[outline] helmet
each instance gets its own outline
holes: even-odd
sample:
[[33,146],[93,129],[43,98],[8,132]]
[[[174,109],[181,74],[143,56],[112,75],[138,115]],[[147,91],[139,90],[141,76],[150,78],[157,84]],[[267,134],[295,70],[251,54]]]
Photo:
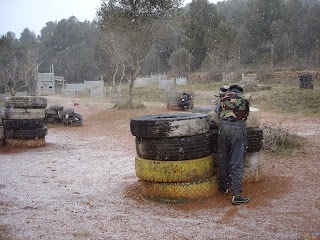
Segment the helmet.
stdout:
[[244,91],[242,87],[236,84],[234,84],[229,87],[230,92],[232,89],[236,89],[242,92]]

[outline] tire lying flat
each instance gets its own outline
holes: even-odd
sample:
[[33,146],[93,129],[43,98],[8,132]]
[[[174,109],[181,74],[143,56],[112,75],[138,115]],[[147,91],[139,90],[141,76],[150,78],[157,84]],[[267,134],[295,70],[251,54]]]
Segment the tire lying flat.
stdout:
[[209,132],[203,134],[185,137],[171,138],[156,138],[152,139],[136,137],[136,151],[139,157],[142,158],[156,160],[184,160],[200,158],[213,154],[213,148],[214,136],[213,132],[209,131]]
[[21,129],[4,130],[5,138],[8,139],[31,139],[44,138],[47,134],[47,127],[42,127],[44,128],[33,129],[29,129],[19,130]]
[[31,109],[33,108],[7,108],[5,109],[4,110],[3,119],[40,119],[45,118],[45,109],[37,108]]
[[3,120],[3,125],[6,130],[18,129],[19,130],[28,129],[32,129],[43,128],[44,126],[44,119],[13,119],[9,120],[9,119],[7,120]]
[[43,97],[29,96],[14,96],[10,97],[6,97],[5,100],[5,107],[8,108],[46,108],[47,106],[47,99]]
[[213,176],[213,171],[214,159],[211,155],[206,157],[197,159],[186,160],[182,161],[160,161],[154,160],[144,159],[137,157],[135,159],[135,168],[137,177],[142,180],[154,182],[178,183],[179,182],[194,182],[202,180],[207,179]]
[[209,120],[208,115],[199,113],[177,113],[173,114],[148,115],[132,118],[130,122],[130,127],[132,135],[143,138],[161,138],[180,137],[191,136],[206,133],[210,128]]
[[43,138],[33,139],[5,139],[5,145],[12,147],[40,147],[45,145],[46,144],[44,136]]
[[248,167],[244,167],[243,183],[244,182],[251,183],[258,182],[263,180],[263,164],[261,165]]
[[213,196],[218,190],[218,184],[217,177],[215,176],[208,179],[199,182],[179,183],[164,183],[145,181],[141,181],[142,194],[146,197],[153,200],[164,201],[173,201],[190,200],[207,198]]

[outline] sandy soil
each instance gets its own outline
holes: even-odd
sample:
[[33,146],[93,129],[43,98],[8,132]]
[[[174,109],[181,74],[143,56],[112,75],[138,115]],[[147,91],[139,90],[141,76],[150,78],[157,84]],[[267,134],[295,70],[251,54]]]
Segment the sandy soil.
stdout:
[[305,149],[297,151],[291,156],[286,157],[264,153],[264,180],[258,183],[244,184],[245,195],[251,198],[251,202],[243,206],[232,206],[231,197],[217,193],[213,198],[182,204],[165,204],[146,200],[141,194],[140,186],[134,170],[135,144],[129,128],[129,121],[131,117],[149,114],[156,114],[168,111],[164,103],[147,103],[147,108],[142,110],[116,111],[111,109],[112,104],[106,100],[48,97],[48,104],[60,104],[67,108],[72,107],[85,118],[83,127],[50,126],[46,140],[46,146],[39,148],[0,148],[0,240],[55,239],[158,239],[266,239],[320,239],[320,194],[319,190],[320,176],[320,119],[297,116],[272,115],[264,113],[262,117],[264,123],[280,121],[294,128],[297,133],[306,137],[308,141]]

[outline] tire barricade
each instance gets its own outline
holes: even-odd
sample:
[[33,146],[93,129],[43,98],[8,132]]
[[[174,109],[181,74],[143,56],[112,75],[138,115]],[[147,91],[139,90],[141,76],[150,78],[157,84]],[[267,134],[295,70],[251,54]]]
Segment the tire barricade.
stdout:
[[67,109],[66,110],[63,106],[57,105],[52,105],[45,109],[45,123],[52,124],[63,124],[69,126],[82,126],[83,124],[83,118],[79,113],[75,113],[73,108]]
[[143,195],[149,199],[167,202],[179,202],[210,197],[218,191],[217,177],[214,168],[213,141],[213,133],[210,131],[209,118],[207,114],[195,113],[174,113],[170,114],[148,115],[130,119],[130,128],[131,132],[136,138],[136,147],[137,155],[135,159],[135,167],[136,175],[140,180]]
[[[260,152],[263,146],[263,131],[260,127],[261,118],[260,109],[250,107],[250,112],[248,118],[246,122],[247,134],[247,139],[248,143],[247,148],[245,159],[244,173],[243,178],[243,182],[258,182],[263,180],[263,160]],[[218,114],[214,110],[215,106],[211,106],[207,107],[195,107],[191,112],[198,113],[205,113],[209,116],[210,122],[210,127],[213,134],[214,144],[213,142],[214,153],[217,157],[218,151],[218,129],[220,124],[220,120]],[[215,161],[215,167],[219,168],[218,167],[218,163],[219,162]]]
[[[26,96],[16,97],[14,96],[5,98],[5,107],[2,116],[3,132],[4,144],[8,146],[15,147],[39,147],[45,145],[45,137],[47,134],[47,129],[44,123],[45,113],[45,109],[47,105],[47,99],[43,97],[30,96]],[[0,135],[1,138],[1,132]]]

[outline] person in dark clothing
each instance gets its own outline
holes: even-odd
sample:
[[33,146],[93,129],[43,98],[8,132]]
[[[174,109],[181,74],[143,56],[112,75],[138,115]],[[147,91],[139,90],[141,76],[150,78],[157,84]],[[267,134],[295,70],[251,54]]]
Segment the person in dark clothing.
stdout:
[[219,188],[224,194],[228,194],[231,188],[233,196],[232,199],[232,203],[236,205],[249,202],[249,198],[241,197],[242,187],[242,180],[244,169],[244,162],[247,143],[247,135],[245,122],[249,113],[249,102],[245,97],[242,87],[237,85],[231,85],[227,91],[220,95],[220,102],[217,110],[221,119],[221,123],[218,137],[219,155],[218,159],[219,163]]
[[180,97],[178,101],[178,105],[181,111],[182,110],[186,110],[191,108],[192,103],[192,99],[191,95],[187,93],[183,93],[181,97]]

